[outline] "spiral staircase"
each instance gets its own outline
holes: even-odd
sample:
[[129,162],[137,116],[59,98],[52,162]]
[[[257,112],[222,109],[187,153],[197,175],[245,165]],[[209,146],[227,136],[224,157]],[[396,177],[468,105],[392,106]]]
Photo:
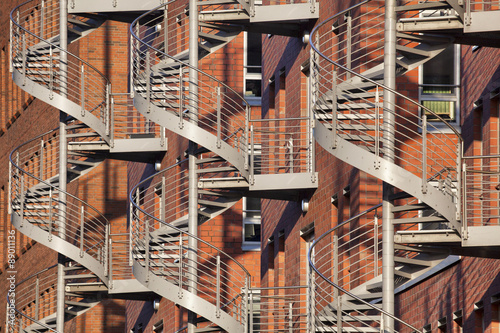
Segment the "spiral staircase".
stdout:
[[[32,95],[67,114],[65,135],[61,138],[57,129],[43,134],[21,145],[11,153],[9,198],[13,224],[19,231],[65,256],[65,321],[78,316],[94,306],[103,298],[149,299],[156,293],[200,314],[200,321],[211,321],[206,330],[223,329],[231,332],[242,331],[247,323],[250,277],[243,267],[223,251],[187,233],[186,189],[185,165],[181,163],[162,171],[166,176],[175,169],[174,178],[179,187],[165,188],[165,176],[151,192],[132,191],[130,244],[119,234],[112,234],[110,224],[97,208],[60,188],[60,147],[67,144],[66,174],[67,184],[89,174],[106,159],[154,162],[166,152],[165,128],[204,146],[197,149],[199,184],[199,223],[207,222],[231,207],[245,194],[282,199],[297,199],[301,192],[317,188],[317,178],[312,161],[312,133],[305,135],[300,129],[310,123],[309,119],[281,119],[262,122],[251,119],[246,101],[229,87],[200,71],[200,91],[196,107],[188,90],[190,85],[187,44],[181,39],[168,40],[169,33],[179,37],[188,30],[188,18],[183,8],[167,10],[168,3],[147,13],[132,25],[132,59],[134,110],[127,95],[113,92],[109,80],[92,65],[62,48],[59,23],[59,9],[57,1],[33,0],[16,7],[11,14],[12,77],[15,83]],[[258,19],[269,14],[247,3],[207,2],[200,5],[201,13],[211,16],[200,23],[199,59],[203,59],[228,43],[244,29],[259,31],[277,30],[290,35],[298,35],[304,25],[317,18],[318,3],[279,5],[279,13],[290,11],[286,19]],[[53,278],[54,267],[50,267],[21,282],[17,287],[27,291],[16,309],[16,319],[8,324],[15,331],[43,332],[55,330],[57,282]],[[154,7],[152,3],[127,2],[124,6],[109,8],[102,2],[69,1],[68,45],[88,35],[109,19],[129,20],[133,13]],[[191,242],[196,239],[199,245],[194,263],[188,254],[194,250]],[[237,11],[238,21],[224,7],[242,7]],[[194,288],[187,282],[195,276],[199,284]],[[142,200],[150,195],[158,195],[163,199]],[[223,13],[223,19],[213,20],[216,13]],[[194,111],[198,111],[196,124],[192,123]],[[156,205],[160,208],[151,210],[143,205]],[[213,100],[206,102],[204,96],[212,94]],[[130,127],[130,117],[138,120]],[[282,183],[286,183],[287,192],[282,191]],[[135,279],[129,266],[133,262]],[[126,254],[117,261],[117,253]],[[285,142],[291,144],[280,152]]]
[[[154,162],[166,151],[165,128],[199,145],[197,156],[198,194],[198,224],[206,223],[230,208],[243,196],[291,200],[317,187],[312,134],[301,129],[315,127],[314,139],[334,156],[399,189],[393,196],[396,231],[396,287],[403,288],[457,260],[447,254],[471,254],[498,258],[498,240],[488,239],[488,247],[480,246],[478,239],[498,228],[492,216],[477,213],[477,187],[488,185],[481,200],[495,201],[495,161],[478,164],[464,157],[460,134],[445,122],[430,121],[441,117],[403,95],[384,86],[383,41],[384,2],[367,0],[319,24],[312,34],[311,76],[312,82],[311,101],[315,119],[253,119],[245,99],[216,78],[190,65],[187,37],[189,19],[184,8],[172,1],[152,9],[156,1],[136,2],[69,1],[68,44],[91,33],[109,18],[127,21],[137,12],[150,10],[131,23],[131,84],[138,127],[128,128],[118,119],[120,94],[113,94],[110,83],[95,67],[60,47],[58,6],[54,1],[30,0],[11,13],[12,71],[14,81],[28,93],[67,113],[67,183],[86,175],[107,158]],[[250,324],[251,277],[247,270],[225,251],[187,232],[188,210],[187,162],[182,161],[139,183],[131,193],[130,244],[110,232],[110,224],[100,212],[89,203],[59,189],[59,131],[50,131],[16,148],[11,155],[9,199],[13,225],[24,234],[66,256],[66,319],[82,314],[104,297],[144,298],[156,293],[198,314],[201,331],[246,331]],[[310,288],[312,320],[307,323],[309,331],[378,331],[381,326],[379,305],[381,297],[379,222],[374,208],[341,224],[317,241]],[[396,73],[403,76],[456,42],[493,43],[487,28],[477,26],[483,11],[471,7],[463,9],[452,1],[402,5],[396,9],[402,13],[398,25]],[[244,30],[298,37],[311,27],[319,11],[317,2],[257,6],[254,1],[203,1],[199,3],[199,35],[198,56],[201,64]],[[55,305],[42,299],[55,290],[54,283],[43,279],[51,267],[23,281],[29,291],[13,325],[17,331],[54,331]],[[367,222],[348,239],[343,241],[345,225],[367,216]],[[421,18],[421,12],[432,9],[453,13],[454,19]],[[323,240],[338,244],[336,257]],[[383,103],[389,93],[397,96],[395,104]],[[120,251],[126,254],[121,262],[112,255]],[[433,20],[449,24],[445,26],[427,24]],[[345,266],[355,267],[354,273],[341,270]],[[134,266],[134,279],[128,263]],[[394,163],[386,158],[395,155]]]
[[[341,160],[393,186],[395,190],[390,199],[393,203],[395,263],[394,279],[396,294],[459,260],[458,255],[499,258],[498,245],[488,234],[498,235],[498,198],[495,188],[498,178],[498,158],[465,156],[462,138],[456,130],[432,111],[394,90],[383,85],[384,62],[382,49],[384,37],[384,2],[364,1],[319,24],[311,33],[313,90],[312,103],[315,116],[315,138],[322,147]],[[311,331],[338,332],[378,332],[384,328],[383,316],[394,319],[396,331],[420,331],[382,309],[381,241],[380,204],[345,221],[319,237],[310,252],[313,313]],[[454,42],[491,46],[496,38],[491,27],[481,31],[481,22],[468,21],[467,17],[497,16],[494,6],[487,8],[468,4],[460,5],[453,1],[429,1],[420,3],[406,2],[395,8],[398,13],[396,55],[396,75],[401,76],[436,56]],[[395,103],[388,97],[395,94]]]

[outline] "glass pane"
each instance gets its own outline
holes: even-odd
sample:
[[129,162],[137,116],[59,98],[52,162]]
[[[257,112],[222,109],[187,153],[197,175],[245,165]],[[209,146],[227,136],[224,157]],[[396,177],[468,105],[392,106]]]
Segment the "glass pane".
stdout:
[[[430,109],[440,116],[445,120],[455,120],[455,101],[422,101],[422,105]],[[430,121],[438,119],[432,115],[427,113],[428,119]]]
[[[259,211],[259,216],[260,214],[261,206],[261,202],[260,198],[252,198],[248,197],[247,199],[246,197],[246,210],[255,211]],[[248,214],[247,215],[248,217]]]
[[432,59],[426,62],[423,66],[423,84],[444,84],[453,85],[455,84],[454,79],[455,57],[454,56],[454,45],[451,45],[438,55]]
[[261,80],[245,80],[246,89],[245,94],[246,97],[261,97]]
[[[257,33],[253,33],[249,32],[247,35],[247,66],[256,66],[260,67],[262,63],[261,61],[262,45],[262,41],[261,34]],[[250,71],[250,69],[247,71],[250,73],[255,73],[255,71]],[[260,73],[259,69],[256,73]]]
[[245,224],[244,229],[245,227],[245,241],[250,242],[260,242],[261,238],[260,236],[261,232],[261,225],[259,224]]

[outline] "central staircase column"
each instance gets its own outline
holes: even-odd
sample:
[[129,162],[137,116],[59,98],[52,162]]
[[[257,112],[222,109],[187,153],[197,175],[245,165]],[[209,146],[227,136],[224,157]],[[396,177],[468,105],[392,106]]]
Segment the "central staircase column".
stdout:
[[[66,235],[65,227],[66,223],[66,201],[67,167],[67,148],[66,125],[66,114],[60,110],[60,116],[59,169],[59,203],[58,236],[65,241]],[[59,252],[58,257],[57,300],[56,323],[56,330],[61,333],[64,333],[65,297],[65,289],[64,266],[65,257]],[[68,31],[67,0],[60,0],[60,44],[61,50],[67,50],[68,38]],[[60,94],[65,96],[67,92],[67,53],[60,51],[60,61],[59,63],[61,76],[60,79]]]
[[[383,183],[383,270],[382,274],[383,282],[383,310],[394,315],[394,231],[391,195],[393,192],[393,187],[387,183]],[[396,0],[386,0],[385,5],[385,41],[384,50],[385,54],[384,59],[384,83],[388,88],[396,89],[396,10]],[[387,90],[384,90],[384,142],[384,158],[394,163],[395,108],[395,95]],[[388,316],[384,315],[383,322],[383,332],[394,332],[394,320]]]
[[[198,69],[198,9],[196,0],[189,0],[189,63],[191,66],[189,72],[189,93],[190,103],[189,108],[190,122],[197,123],[198,119],[197,115],[198,105],[198,72],[194,69]],[[194,142],[189,142],[189,193],[188,230],[191,235],[198,236],[198,186],[196,156],[195,157],[196,145]],[[197,241],[195,237],[189,237],[189,244],[188,259],[190,264],[188,273],[190,277],[189,284],[189,291],[196,295],[197,285]],[[194,333],[196,328],[196,312],[188,311],[188,333]]]

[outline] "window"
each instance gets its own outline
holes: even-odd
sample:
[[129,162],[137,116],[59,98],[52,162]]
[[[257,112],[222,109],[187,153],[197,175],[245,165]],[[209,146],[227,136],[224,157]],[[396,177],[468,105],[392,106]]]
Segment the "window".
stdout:
[[245,97],[250,104],[255,105],[261,105],[261,96],[262,64],[261,60],[262,48],[262,41],[261,34],[248,32],[244,36],[245,40],[244,61],[244,91]]
[[260,250],[261,240],[261,203],[260,198],[243,197],[243,242],[242,246],[244,251],[256,250]]
[[[459,119],[460,110],[459,99],[459,95],[460,89],[459,85],[460,79],[460,49],[459,45],[450,45],[442,52],[422,65],[419,76],[419,99],[421,104],[433,111],[449,123],[457,126],[460,124]],[[435,116],[428,114],[428,122],[438,121]]]

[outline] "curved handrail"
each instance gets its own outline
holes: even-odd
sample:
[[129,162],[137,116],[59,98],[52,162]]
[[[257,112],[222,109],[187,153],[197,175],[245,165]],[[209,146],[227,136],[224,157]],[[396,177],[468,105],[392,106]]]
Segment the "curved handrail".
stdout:
[[[206,301],[220,311],[225,312],[234,318],[241,324],[245,323],[247,317],[243,314],[246,310],[245,297],[239,297],[243,291],[247,290],[251,280],[251,275],[245,267],[230,255],[203,239],[186,232],[188,211],[188,185],[186,164],[187,160],[183,160],[143,180],[132,189],[129,197],[131,204],[131,234],[132,256],[138,265],[146,270],[146,278],[139,276],[140,272],[134,268],[135,277],[144,283],[156,277],[178,287],[183,293],[188,291],[188,281],[197,278],[196,290],[199,297]],[[162,290],[157,292],[164,297],[177,297],[177,289],[172,296],[169,290]],[[197,265],[185,254],[192,250],[196,257]],[[196,240],[198,245],[197,249],[190,249],[190,240]],[[188,269],[195,269],[194,273]],[[179,298],[174,301],[180,302]]]
[[[353,70],[341,65],[325,56],[314,44],[312,37],[309,42],[310,46],[316,53],[327,61],[339,68],[356,76],[360,77],[363,81],[367,81],[385,89],[386,90],[410,103],[415,105],[422,109],[427,113],[432,115],[441,121],[441,123],[447,127],[447,129],[452,131],[458,138],[462,143],[463,141],[460,133],[450,124],[444,120],[441,116],[430,109],[417,102],[403,94],[376,81],[372,79],[354,71]],[[314,36],[320,28],[329,22],[344,15],[349,12],[362,6],[374,0],[365,0],[357,4],[330,17],[317,25],[311,32],[311,36]]]
[[[55,99],[60,87],[66,86],[63,100],[69,100],[75,104],[66,104],[65,112],[84,122],[95,130],[107,141],[110,128],[110,98],[111,84],[107,77],[92,65],[56,44],[59,34],[59,9],[58,2],[47,0],[29,0],[15,7],[10,14],[11,26],[11,60],[16,80],[21,81],[19,85],[24,89],[30,89],[30,93],[47,102],[58,105],[65,102]],[[36,85],[45,87],[50,93],[38,91],[28,84],[29,79]],[[67,57],[67,63],[63,65],[56,53],[65,53]],[[84,118],[86,114],[91,114],[98,119],[98,123],[92,123],[92,120]],[[23,26],[20,22],[24,22],[27,27]],[[30,67],[30,62],[34,63]]]
[[[65,255],[76,260],[79,255],[82,263],[86,260],[81,258],[84,254],[89,256],[95,260],[91,265],[93,272],[106,282],[109,232],[109,223],[105,216],[96,208],[72,194],[61,190],[51,182],[58,180],[59,150],[59,139],[56,128],[38,136],[16,147],[9,156],[10,166],[9,208],[21,219],[18,223],[21,227],[25,221],[37,228],[42,228],[49,238],[38,233],[30,236],[39,238],[36,240],[49,246],[54,236],[58,238],[58,226],[60,222],[60,217],[64,217],[66,234],[64,242],[74,245]],[[61,192],[67,195],[64,203],[59,200]],[[65,207],[64,211],[59,207],[62,202]],[[86,262],[85,267],[90,263]]]
[[[15,284],[15,288],[7,293],[7,318],[8,332],[25,332],[25,328],[31,326],[36,325],[42,329],[51,332],[58,332],[46,324],[40,321],[40,315],[44,315],[44,318],[49,316],[55,314],[56,310],[55,298],[55,289],[54,287],[57,283],[57,273],[52,270],[57,269],[57,263],[29,276],[21,281]],[[43,277],[42,275],[44,272],[50,272]],[[12,307],[10,307],[11,304],[16,304]],[[23,287],[23,283],[28,285]]]
[[[356,5],[332,16],[315,27],[311,35],[310,43],[312,51],[311,62],[313,87],[311,104],[317,120],[321,125],[317,132],[316,138],[321,145],[333,154],[338,146],[342,147],[338,152],[339,157],[373,175],[416,196],[423,200],[433,197],[433,207],[449,220],[452,227],[460,232],[461,227],[457,221],[455,203],[461,201],[460,191],[450,193],[444,195],[432,187],[428,180],[430,175],[434,175],[445,169],[449,170],[449,177],[460,186],[461,160],[463,153],[463,139],[456,129],[434,112],[401,93],[384,85],[380,81],[383,77],[383,45],[384,33],[383,24],[384,2],[375,0],[369,0]],[[374,163],[368,163],[346,155],[352,145],[367,149]],[[405,186],[404,177],[388,177],[382,170],[390,166],[395,166],[398,174],[408,173],[412,178],[413,185]],[[395,95],[395,102],[385,106],[383,98],[385,91]],[[444,49],[440,46],[433,49],[428,57],[438,54]],[[434,207],[439,200],[446,200],[446,205]],[[419,181],[423,187],[420,192],[414,184]],[[394,163],[386,159],[390,154],[395,156]],[[414,44],[405,46],[406,51],[411,48]],[[346,16],[346,23],[340,23]],[[449,39],[443,42],[447,46]]]
[[[381,207],[383,204],[378,204],[350,218],[324,233],[313,242],[308,252],[308,261],[310,266],[314,271],[327,285],[334,288],[343,294],[354,299],[380,314],[385,315],[393,319],[402,325],[409,328],[415,332],[421,332],[420,330],[398,318],[392,314],[366,301],[332,281],[329,277],[325,276],[316,266],[316,258],[321,251],[316,248],[322,240],[331,235],[344,226],[356,220]],[[324,295],[317,295],[327,287],[320,287],[321,282],[317,283],[313,278],[311,281],[316,284],[316,290],[315,295],[318,299],[315,303],[314,307],[323,306],[319,311],[324,311],[323,309],[333,302],[337,307],[337,303],[333,298],[341,296],[334,293],[327,292],[328,295],[335,295],[332,297],[327,297]],[[369,320],[369,322],[365,322],[361,319],[354,319],[357,324],[366,325],[372,327],[373,324],[380,325],[382,324],[374,320]],[[331,249],[327,250],[330,255],[333,255]],[[331,241],[327,241],[328,246],[331,246]],[[330,266],[329,269],[333,269]]]
[[[170,20],[169,11],[163,9],[174,1],[158,6],[135,19],[130,26],[130,32],[133,40],[131,49],[133,82],[135,93],[145,99],[143,110],[136,104],[140,112],[147,117],[157,116],[151,111],[155,109],[158,114],[164,112],[177,118],[179,122],[172,121],[160,124],[174,131],[185,126],[189,121],[195,121],[197,126],[211,134],[217,140],[217,147],[224,143],[236,148],[243,157],[248,158],[248,117],[249,105],[243,97],[233,89],[213,76],[191,65],[179,58],[185,57],[184,53],[171,55],[171,48],[176,52],[175,41],[165,40],[165,34],[171,34],[161,23]],[[186,71],[195,71],[198,75],[198,81],[193,83]],[[189,137],[203,145],[202,139]],[[163,14],[154,17],[154,12]],[[245,131],[236,131],[243,127]],[[197,87],[195,93],[192,87]],[[157,118],[152,119],[157,122]]]

